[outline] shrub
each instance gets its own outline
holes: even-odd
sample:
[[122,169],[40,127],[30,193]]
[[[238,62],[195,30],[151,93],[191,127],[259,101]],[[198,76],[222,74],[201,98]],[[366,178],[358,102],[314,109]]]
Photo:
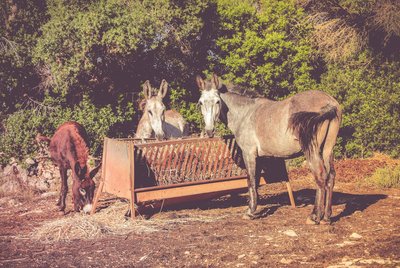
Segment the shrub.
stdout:
[[[58,126],[67,121],[76,121],[84,126],[89,136],[91,142],[90,147],[90,153],[94,155],[100,155],[103,138],[107,135],[114,136],[119,134],[112,126],[121,123],[133,121],[134,112],[132,103],[121,104],[115,108],[108,105],[101,107],[96,107],[86,95],[81,102],[77,106],[63,108],[59,105],[52,108],[40,109],[38,107],[30,109],[18,111],[12,114],[3,122],[4,128],[4,132],[0,139],[0,151],[3,153],[0,158],[0,164],[5,165],[11,157],[21,160],[35,153],[36,149],[35,138],[38,132],[51,137]],[[54,99],[46,101],[49,102],[54,101]]]
[[366,180],[367,184],[376,186],[382,188],[400,188],[400,166],[394,166],[396,167],[392,167],[380,168],[375,171],[373,175]]
[[218,0],[218,11],[220,22],[220,31],[216,43],[219,50],[216,58],[220,66],[226,73],[226,78],[237,84],[243,85],[250,89],[254,89],[263,95],[273,98],[281,98],[289,94],[312,88],[314,82],[311,76],[313,59],[313,51],[309,36],[311,28],[305,20],[305,15],[302,9],[296,6],[296,1],[286,1],[272,0],[254,1],[250,0],[242,1]]
[[387,153],[395,157],[400,155],[400,147],[398,142],[400,139],[400,81],[399,64],[386,62],[373,64],[366,58],[345,66],[341,65],[330,65],[327,73],[323,75],[320,89],[327,92],[336,98],[343,108],[343,120],[340,132],[340,136],[338,149],[342,151],[339,153],[347,157],[358,156],[364,157],[369,155],[374,151],[378,151]]

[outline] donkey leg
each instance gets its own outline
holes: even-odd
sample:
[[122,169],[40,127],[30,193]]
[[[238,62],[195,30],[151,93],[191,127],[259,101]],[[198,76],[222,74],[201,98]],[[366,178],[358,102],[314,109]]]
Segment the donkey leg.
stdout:
[[326,187],[327,173],[323,161],[317,151],[309,160],[309,164],[317,185],[317,187],[314,207],[311,214],[308,218],[306,224],[319,224],[323,216],[324,212],[325,200]]
[[334,164],[333,148],[336,142],[338,132],[340,123],[339,120],[334,120],[330,122],[326,137],[325,142],[322,153],[326,170],[329,172],[327,180],[327,186],[326,184],[327,191],[324,217],[321,223],[329,224],[331,222],[330,219],[332,212],[332,198],[336,172],[335,173]]
[[248,181],[247,179],[249,194],[249,207],[247,211],[244,216],[244,218],[249,219],[253,219],[256,217],[255,213],[257,208],[258,198],[257,188],[256,177],[256,156],[246,155],[244,158],[244,160],[246,167],[248,175]]
[[333,154],[331,154],[331,156],[329,160],[326,161],[329,163],[329,172],[327,180],[326,189],[326,199],[324,216],[320,223],[323,224],[330,224],[331,222],[330,218],[332,213],[332,198],[334,185],[336,172],[335,171],[333,164]]
[[74,210],[75,212],[79,212],[81,208],[80,199],[81,199],[79,195],[80,195],[79,190],[79,182],[75,179],[73,179],[72,188],[72,194],[73,198]]
[[60,173],[61,183],[60,196],[57,205],[59,206],[59,210],[62,211],[64,211],[66,206],[65,202],[67,193],[68,191],[68,184],[67,182],[68,178],[67,173],[67,169],[62,167],[60,167]]

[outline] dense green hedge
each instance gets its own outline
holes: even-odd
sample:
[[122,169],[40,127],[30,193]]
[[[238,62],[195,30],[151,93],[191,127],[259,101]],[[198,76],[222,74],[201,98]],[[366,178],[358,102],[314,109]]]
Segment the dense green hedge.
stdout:
[[[141,113],[138,108],[141,97],[141,85],[148,79],[157,88],[162,79],[166,79],[171,87],[166,101],[167,106],[179,110],[190,124],[192,132],[199,133],[202,128],[202,118],[197,106],[199,94],[194,78],[198,74],[209,75],[215,71],[225,80],[244,86],[247,90],[271,98],[280,99],[304,90],[319,89],[327,92],[338,99],[345,111],[336,153],[339,157],[367,156],[374,151],[381,151],[396,156],[400,156],[400,107],[400,28],[400,16],[396,13],[384,15],[394,9],[383,9],[376,0],[302,1],[288,0],[163,0],[159,1],[79,0],[28,0],[1,1],[0,8],[5,19],[0,28],[0,114],[1,123],[0,150],[1,163],[6,163],[10,157],[22,159],[35,152],[33,138],[39,130],[50,137],[58,125],[67,120],[76,120],[85,126],[92,141],[92,154],[101,152],[101,140],[104,135],[119,136],[131,135]],[[396,1],[386,1],[385,5],[400,6]],[[219,133],[226,133],[226,128],[218,126]]]
[[133,125],[133,118],[134,112],[132,103],[127,103],[116,108],[114,108],[109,105],[99,108],[92,103],[86,95],[83,100],[72,108],[62,108],[59,106],[47,106],[39,107],[18,111],[12,114],[3,122],[5,131],[0,139],[0,145],[1,151],[5,154],[0,157],[0,164],[6,164],[11,156],[19,161],[35,153],[38,145],[35,142],[35,138],[38,133],[51,137],[58,126],[67,121],[74,121],[78,122],[84,126],[89,136],[91,142],[90,147],[92,155],[100,155],[102,148],[102,142],[104,137],[109,135],[116,136],[133,135],[133,132],[127,133],[121,133],[116,125],[123,123],[127,123]]
[[346,156],[357,156],[364,157],[375,151],[385,152],[396,157],[400,157],[400,63],[382,63],[382,65],[375,67],[363,59],[349,66],[330,65],[328,72],[324,74],[320,85],[320,89],[329,93],[336,98],[343,107],[343,121],[340,134],[339,147],[340,154]]

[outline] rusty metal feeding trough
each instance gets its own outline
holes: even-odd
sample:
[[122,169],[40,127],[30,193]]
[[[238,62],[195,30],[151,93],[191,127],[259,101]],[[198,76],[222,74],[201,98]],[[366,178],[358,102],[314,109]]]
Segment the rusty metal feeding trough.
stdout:
[[[116,139],[104,138],[102,165],[102,172],[99,186],[94,201],[92,213],[95,212],[101,193],[109,193],[121,198],[130,199],[131,217],[134,218],[137,214],[137,208],[144,204],[152,201],[169,200],[175,200],[199,197],[213,197],[241,190],[247,190],[247,174],[241,156],[240,149],[237,145],[233,136],[228,136],[221,138],[191,138],[178,140],[157,142],[153,140],[145,142],[137,139]],[[286,182],[291,204],[295,206],[292,192],[289,181]],[[265,184],[264,177],[260,184]]]

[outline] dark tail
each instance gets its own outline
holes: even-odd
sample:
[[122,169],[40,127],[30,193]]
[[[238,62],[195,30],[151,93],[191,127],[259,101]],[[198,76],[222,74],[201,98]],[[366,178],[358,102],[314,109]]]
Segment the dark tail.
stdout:
[[50,139],[48,137],[44,136],[39,133],[37,134],[35,139],[38,144],[41,142],[44,142],[48,144],[50,143]]
[[289,123],[289,127],[294,133],[298,135],[300,144],[303,151],[306,157],[310,155],[312,151],[316,149],[316,140],[317,132],[319,127],[324,121],[328,120],[330,121],[337,117],[338,108],[329,104],[324,106],[319,113],[315,112],[300,112],[293,114],[290,118]]

